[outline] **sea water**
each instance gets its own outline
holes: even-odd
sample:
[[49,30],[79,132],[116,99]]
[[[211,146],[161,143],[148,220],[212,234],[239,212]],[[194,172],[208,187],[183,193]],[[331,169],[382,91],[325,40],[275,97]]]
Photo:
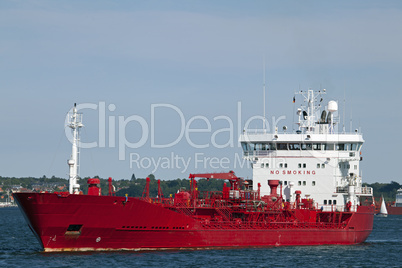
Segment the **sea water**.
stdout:
[[390,215],[386,218],[375,218],[373,231],[365,243],[351,246],[298,246],[259,248],[255,249],[249,248],[210,250],[135,252],[96,252],[74,253],[43,253],[36,239],[30,230],[18,208],[0,208],[0,267],[112,267],[242,267],[402,267],[402,216]]

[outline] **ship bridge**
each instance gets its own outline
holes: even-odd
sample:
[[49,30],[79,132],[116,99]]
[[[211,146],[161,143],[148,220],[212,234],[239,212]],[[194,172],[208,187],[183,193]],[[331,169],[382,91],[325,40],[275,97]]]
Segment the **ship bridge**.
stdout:
[[294,201],[295,191],[301,191],[304,198],[312,198],[318,203],[323,205],[323,208],[343,205],[350,201],[355,205],[359,204],[359,199],[372,196],[372,189],[363,187],[360,170],[361,150],[364,140],[362,134],[357,130],[352,133],[337,133],[336,128],[337,122],[336,118],[338,107],[337,102],[330,100],[326,106],[322,106],[324,90],[316,92],[310,90],[298,92],[304,99],[304,105],[297,109],[298,120],[295,124],[299,127],[292,133],[286,132],[288,128],[284,127],[280,133],[277,126],[272,134],[263,129],[259,130],[244,131],[239,140],[243,150],[243,157],[249,161],[253,171],[253,187],[257,187],[260,182],[262,195],[269,193],[268,180],[279,180],[282,185],[282,192],[289,201]]

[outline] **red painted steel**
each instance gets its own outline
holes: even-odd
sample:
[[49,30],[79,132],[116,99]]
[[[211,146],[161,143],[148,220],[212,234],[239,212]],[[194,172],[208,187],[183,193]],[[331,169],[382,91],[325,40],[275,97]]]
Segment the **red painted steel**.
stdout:
[[108,187],[109,185],[108,190],[108,195],[110,196],[114,196],[115,194],[115,193],[112,183],[112,179],[110,176],[108,179]]
[[100,180],[95,178],[91,178],[87,180],[88,188],[88,195],[101,195]]
[[[387,202],[386,205],[387,211],[389,215],[402,215],[402,207],[397,207],[395,206],[395,202]],[[377,214],[380,212],[381,202],[382,201],[381,198],[375,198],[375,214]]]
[[[224,189],[218,192],[199,192],[193,176],[192,181],[192,190],[178,192],[174,198],[149,198],[149,183],[144,192],[144,198],[85,195],[71,195],[67,193],[15,193],[14,195],[31,229],[38,239],[45,251],[119,250],[197,248],[232,247],[249,247],[299,245],[354,244],[364,242],[371,232],[373,226],[374,206],[358,206],[356,212],[340,211],[322,211],[314,207],[313,200],[302,199],[294,203],[285,202],[276,192],[268,196],[259,197],[259,191]],[[274,181],[272,187],[278,187]]]
[[402,207],[397,207],[389,205],[386,206],[388,214],[391,215],[402,215]]

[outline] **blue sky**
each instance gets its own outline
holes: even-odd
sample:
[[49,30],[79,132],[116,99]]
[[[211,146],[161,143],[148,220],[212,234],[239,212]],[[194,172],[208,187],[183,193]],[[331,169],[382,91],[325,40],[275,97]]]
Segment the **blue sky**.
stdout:
[[[267,117],[286,115],[285,125],[292,126],[294,106],[291,101],[295,92],[300,88],[327,89],[327,100],[334,99],[339,101],[341,111],[345,110],[347,131],[352,117],[353,129],[361,127],[366,142],[363,148],[363,180],[367,182],[402,182],[397,168],[400,161],[402,122],[400,111],[402,76],[402,3],[398,1],[45,1],[0,1],[0,89],[2,100],[0,107],[2,130],[0,134],[0,176],[54,176],[67,177],[70,145],[64,133],[64,119],[73,103],[114,105],[115,109],[106,111],[105,118],[115,120],[115,148],[106,142],[105,147],[81,150],[81,176],[110,176],[116,179],[130,178],[133,172],[138,177],[144,177],[153,171],[153,167],[146,168],[130,165],[129,154],[135,154],[150,160],[166,159],[173,155],[191,160],[190,168],[158,168],[154,173],[158,179],[186,178],[190,172],[223,171],[227,168],[195,167],[195,154],[199,153],[204,157],[230,158],[231,166],[239,176],[250,177],[252,172],[249,168],[233,166],[235,154],[242,154],[237,144],[238,126],[253,115],[262,115],[262,96],[263,58],[265,54],[267,90]],[[119,160],[119,117],[126,119],[134,114],[151,123],[151,104],[171,104],[183,113],[186,125],[193,117],[192,128],[207,128],[204,116],[211,125],[211,131],[190,134],[191,142],[210,145],[206,148],[194,148],[184,137],[174,146],[167,148],[152,148],[150,138],[139,148],[126,148],[126,160]],[[168,108],[158,108],[155,118],[155,139],[159,144],[172,142],[180,135],[181,123],[178,113]],[[99,141],[99,110],[84,109],[83,142]],[[229,137],[228,132],[220,132],[214,137],[221,146],[233,139],[235,147],[218,148],[211,144],[212,133],[230,127],[225,120],[214,120],[218,115],[232,118],[234,137]],[[133,144],[141,138],[141,126],[136,122],[128,123],[123,135]],[[241,123],[238,122],[238,102],[241,102]],[[110,136],[108,131],[105,135],[107,142]],[[343,108],[344,94],[347,102]],[[260,127],[255,121],[253,127]]]

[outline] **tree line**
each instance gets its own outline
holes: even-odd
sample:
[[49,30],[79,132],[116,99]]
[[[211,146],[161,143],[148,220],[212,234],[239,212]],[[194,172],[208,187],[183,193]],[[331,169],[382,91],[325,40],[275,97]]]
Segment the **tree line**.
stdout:
[[397,182],[393,181],[390,182],[392,183],[380,183],[376,182],[371,184],[363,183],[363,186],[372,187],[373,189],[374,197],[379,198],[383,196],[386,202],[394,202],[395,200],[396,194],[398,189],[402,188],[402,185]]
[[[0,177],[0,186],[4,191],[14,189],[18,187],[26,188],[28,190],[32,190],[34,186],[43,185],[48,189],[50,184],[54,186],[53,191],[68,191],[67,187],[62,190],[58,190],[58,186],[63,185],[68,186],[68,179],[53,176],[50,178],[43,176],[39,178],[31,177],[16,178],[16,177]],[[129,181],[128,179],[114,180],[112,183],[115,188],[117,196],[123,196],[127,194],[132,197],[141,197],[144,191],[146,183],[146,178],[137,178],[133,175]],[[180,189],[190,189],[190,179],[181,179],[179,178],[174,180],[161,180],[160,184],[164,197],[173,196]],[[199,179],[197,181],[198,187],[200,191],[221,191],[225,182],[222,180],[215,180]],[[149,192],[151,197],[157,197],[158,191],[157,180],[153,174],[148,175],[150,182]],[[92,177],[100,179],[100,184],[102,195],[108,195],[108,178],[101,178],[97,176]],[[87,194],[87,180],[91,177],[86,177],[84,178],[80,178],[78,181],[84,194]]]

